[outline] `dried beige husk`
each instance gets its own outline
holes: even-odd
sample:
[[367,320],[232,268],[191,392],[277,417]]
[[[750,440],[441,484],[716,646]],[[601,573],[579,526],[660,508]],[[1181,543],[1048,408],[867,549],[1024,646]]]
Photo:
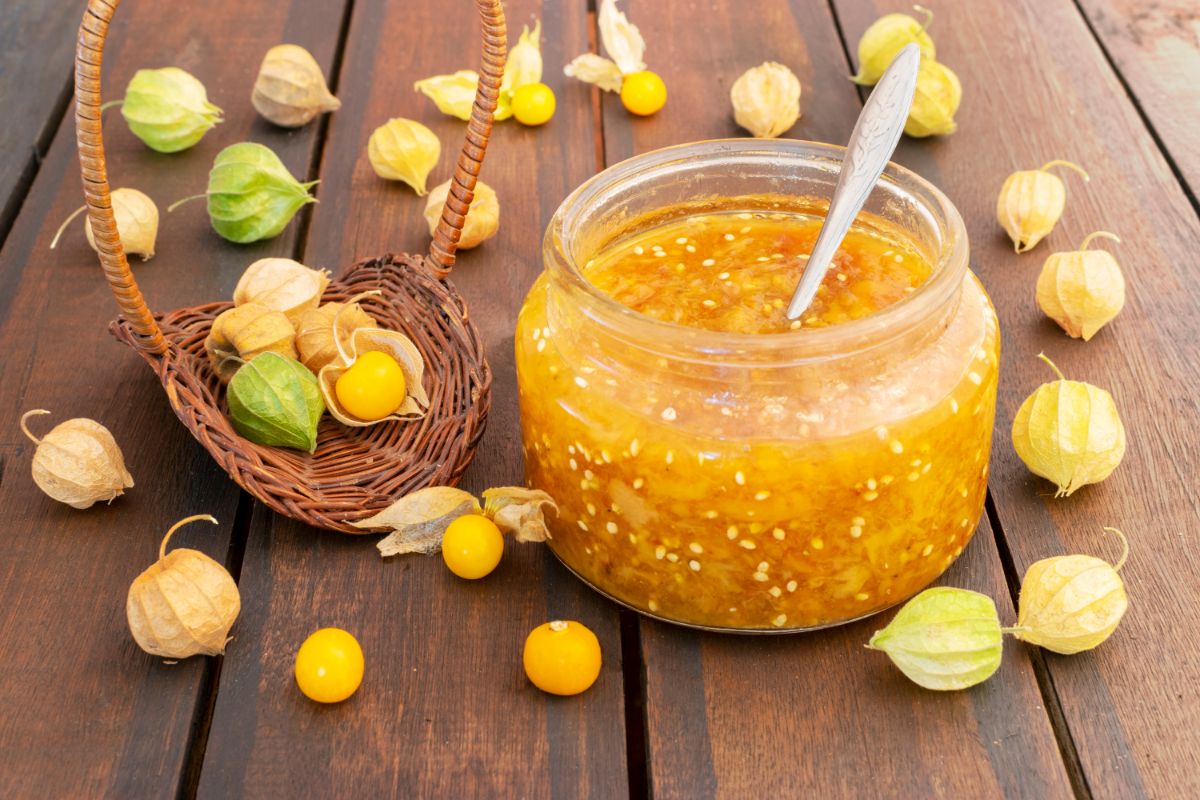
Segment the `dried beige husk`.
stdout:
[[440,156],[440,141],[430,129],[418,122],[402,118],[393,118],[373,132],[368,141],[368,158],[376,174],[385,179],[402,181],[408,185],[421,197],[427,193],[426,185],[427,177],[436,164]]
[[799,80],[789,68],[782,64],[774,62],[765,62],[744,72],[733,84],[730,94],[736,122],[757,138],[775,138],[790,129],[800,117],[800,105],[801,87]]
[[263,117],[277,125],[285,127],[301,127],[320,114],[337,110],[341,105],[340,101],[330,93],[321,68],[309,51],[299,45],[283,44],[271,48],[265,55],[252,91],[252,104]]
[[551,537],[545,519],[545,513],[547,506],[557,514],[558,507],[551,496],[543,491],[514,486],[488,489],[483,492],[484,504],[483,514],[494,522],[502,533],[512,533],[518,542],[542,542]]
[[135,579],[129,589],[126,608],[129,627],[135,641],[147,653],[169,659],[180,659],[195,655],[221,655],[229,639],[228,634],[240,611],[240,595],[235,581],[223,566],[202,552],[183,547],[166,553],[167,542],[178,528],[193,521],[206,520],[216,524],[216,519],[208,515],[197,515],[180,520],[168,530],[161,543],[158,560]]
[[1045,260],[1036,288],[1036,297],[1039,307],[1071,336],[1088,341],[1105,325],[1117,316],[1125,303],[1125,282],[1120,266],[1111,254],[1103,250],[1088,250],[1088,245],[1098,236],[1120,242],[1116,234],[1100,231],[1088,235],[1076,251],[1054,253]]
[[957,75],[948,67],[931,59],[921,58],[914,97],[904,131],[909,136],[920,138],[936,135],[946,135],[954,133],[957,128],[954,118],[962,99],[962,87]]
[[1126,435],[1112,396],[1106,391],[1088,383],[1068,380],[1043,353],[1039,357],[1054,370],[1060,380],[1042,385],[1023,402],[1014,419],[1012,431],[1013,444],[1018,455],[1032,472],[1055,483],[1059,487],[1055,497],[1069,496],[1081,486],[1105,480],[1121,462],[1126,448]]
[[287,358],[296,359],[297,354],[295,346],[296,332],[291,322],[283,312],[270,309],[258,303],[248,302],[221,313],[214,321],[205,345],[210,364],[222,383],[227,383],[245,362],[264,352],[274,352]]
[[624,76],[645,70],[645,41],[636,25],[630,22],[624,13],[617,10],[616,0],[602,0],[596,17],[602,44],[609,57],[605,58],[593,53],[586,53],[577,57],[564,67],[564,74],[597,86],[604,91],[620,92]]
[[[153,200],[139,190],[123,187],[111,191],[111,205],[122,248],[127,255],[139,255],[144,262],[154,256],[159,219],[158,209]],[[68,224],[87,209],[86,205],[75,210],[62,224],[52,240],[50,248],[54,249]],[[87,240],[92,249],[98,252],[90,220],[85,217],[84,229]]]
[[283,312],[295,326],[304,311],[318,307],[320,299],[329,282],[328,272],[321,270],[311,269],[293,260],[285,258],[264,258],[252,263],[242,275],[234,291],[233,300],[237,307],[252,302],[270,309]]
[[74,418],[61,423],[39,440],[30,432],[26,423],[29,417],[52,413],[41,409],[27,411],[20,419],[20,429],[37,446],[32,461],[32,476],[36,485],[51,498],[79,509],[85,509],[99,501],[110,502],[135,484],[125,466],[122,452],[109,431],[97,422],[84,418]]
[[[500,219],[500,206],[495,191],[481,180],[477,180],[472,201],[464,221],[462,232],[456,247],[461,250],[473,248],[497,233]],[[432,237],[441,215],[452,182],[448,180],[434,188],[427,199],[424,214]]]
[[378,327],[376,320],[356,303],[343,310],[346,304],[331,302],[314,309],[308,309],[302,313],[296,327],[295,345],[302,363],[316,374],[325,366],[333,362],[338,356],[333,327],[335,317],[338,321],[338,335],[345,340],[358,328]]
[[1013,631],[1017,638],[1058,653],[1070,655],[1095,648],[1111,636],[1116,629],[1128,607],[1128,598],[1119,572],[1128,557],[1129,547],[1125,536],[1116,528],[1104,528],[1121,539],[1123,552],[1115,566],[1089,555],[1070,555],[1044,559],[1030,565],[1020,588],[1018,626]]
[[1061,217],[1065,206],[1066,190],[1062,179],[1048,171],[1051,167],[1062,166],[1072,169],[1081,175],[1086,182],[1091,178],[1082,168],[1071,162],[1060,160],[1052,160],[1037,170],[1016,171],[1007,177],[999,193],[997,203],[997,215],[998,221],[1011,238],[1017,253],[1027,252],[1051,232]]

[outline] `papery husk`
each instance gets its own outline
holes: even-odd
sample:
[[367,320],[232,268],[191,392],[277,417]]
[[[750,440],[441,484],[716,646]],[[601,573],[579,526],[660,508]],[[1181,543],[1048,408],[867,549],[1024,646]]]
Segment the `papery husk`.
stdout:
[[483,491],[484,505],[483,514],[492,520],[503,533],[513,534],[517,542],[542,542],[551,537],[545,519],[545,510],[548,506],[557,514],[558,506],[550,495],[543,491],[514,486],[493,488]]
[[921,58],[914,97],[903,132],[912,137],[921,138],[933,135],[948,135],[954,133],[957,128],[954,118],[962,99],[962,87],[957,75],[948,67],[931,59]]
[[321,67],[309,51],[299,45],[283,44],[271,48],[265,55],[252,91],[252,104],[263,117],[277,125],[291,128],[303,126],[320,114],[341,108],[341,102],[330,93]]
[[385,179],[402,181],[408,185],[421,197],[427,193],[426,183],[428,175],[436,165],[440,156],[441,146],[437,136],[427,127],[418,122],[402,118],[393,118],[372,133],[368,142],[368,159],[377,175]]
[[1018,626],[1012,631],[1017,638],[1057,653],[1069,655],[1093,649],[1109,638],[1116,629],[1128,607],[1128,600],[1123,582],[1118,573],[1128,557],[1129,547],[1124,535],[1113,527],[1104,529],[1120,537],[1123,548],[1122,556],[1115,565],[1089,555],[1072,555],[1047,558],[1032,564],[1027,571],[1020,589]]
[[1071,162],[1055,160],[1047,163],[1037,170],[1026,170],[1014,172],[1006,178],[997,199],[997,219],[1014,243],[1015,252],[1020,253],[1030,250],[1047,235],[1051,232],[1061,217],[1065,206],[1066,190],[1062,179],[1046,170],[1056,166],[1065,166],[1079,173],[1087,182],[1091,178],[1081,167]]
[[240,435],[257,444],[292,448],[311,453],[316,451],[318,423],[326,408],[315,376],[299,362],[272,352],[264,352],[240,367],[231,380],[226,391],[230,420]]
[[283,258],[264,258],[254,262],[246,269],[235,288],[233,299],[236,306],[253,303],[284,313],[295,326],[306,310],[317,308],[322,295],[329,283],[329,275],[327,271],[309,268],[291,259]]
[[37,447],[32,460],[32,476],[36,485],[51,498],[77,509],[85,509],[99,501],[110,502],[135,483],[124,465],[123,455],[113,436],[103,425],[86,418],[74,418],[60,423],[39,440],[31,433],[25,423],[30,416],[52,413],[41,408],[26,412],[20,419],[20,428]]
[[[365,427],[387,421],[418,419],[424,416],[429,404],[428,396],[423,386],[424,358],[409,338],[400,332],[373,327],[362,327],[354,330],[347,339],[335,338],[339,356],[321,369],[318,375],[320,390],[330,414],[343,424],[352,427]],[[364,421],[349,414],[341,405],[336,393],[337,380],[351,367],[360,355],[370,351],[380,351],[395,359],[404,375],[407,396],[399,408],[391,414],[378,420]],[[378,292],[368,292],[351,299],[352,304],[363,297]],[[340,327],[340,319],[335,316],[335,326]]]
[[1012,433],[1014,449],[1030,471],[1055,483],[1058,488],[1056,497],[1069,496],[1081,486],[1102,481],[1112,473],[1122,460],[1126,447],[1126,435],[1112,396],[1106,391],[1088,383],[1067,380],[1050,360],[1043,353],[1039,357],[1054,370],[1060,380],[1042,385],[1023,402],[1014,419]]
[[1088,341],[1105,325],[1117,316],[1125,303],[1125,281],[1120,267],[1114,257],[1107,251],[1086,249],[1095,237],[1104,237],[1120,242],[1116,234],[1100,231],[1089,235],[1076,251],[1054,253],[1047,258],[1037,282],[1036,297],[1039,307],[1072,337]]
[[345,340],[358,328],[378,327],[376,320],[356,303],[342,311],[345,304],[330,302],[313,309],[307,309],[300,316],[296,328],[295,345],[302,363],[316,374],[339,357],[333,331],[334,319],[338,319],[338,334]]
[[[481,180],[477,180],[472,201],[464,221],[460,238],[457,244],[457,250],[466,250],[477,246],[497,233],[500,221],[500,208],[496,192]],[[424,214],[431,236],[435,233],[452,181],[448,180],[433,189],[427,198]]]
[[[159,221],[158,209],[151,198],[136,189],[122,187],[111,191],[111,205],[120,242],[126,255],[139,255],[144,262],[153,257]],[[50,249],[55,249],[63,232],[72,220],[88,208],[84,205],[72,212],[59,228],[50,245]],[[89,217],[85,217],[84,225],[85,237],[93,250],[98,251]]]
[[[303,206],[318,201],[308,192],[318,181],[300,182],[290,172],[275,153],[262,144],[243,142],[226,147],[214,159],[205,195],[211,226],[221,237],[236,243],[248,243],[276,237]],[[168,211],[192,198],[172,204]]]
[[527,26],[523,26],[517,43],[509,51],[502,78],[501,92],[510,94],[523,86],[540,82],[543,74],[543,62],[540,46],[541,25],[540,20],[536,20],[531,31]]
[[576,57],[564,67],[564,75],[595,85],[604,91],[619,92],[621,88],[624,77],[616,63],[609,59],[593,53],[585,53]]
[[229,632],[240,611],[240,595],[236,582],[223,566],[200,551],[184,548],[166,552],[167,542],[178,528],[192,521],[206,520],[216,524],[218,520],[208,515],[197,515],[180,520],[168,530],[161,543],[158,561],[141,573],[130,585],[126,605],[128,625],[135,642],[147,653],[169,659],[181,659],[196,655],[222,655],[229,640]]
[[209,335],[205,341],[205,348],[210,364],[222,383],[228,383],[243,363],[264,352],[274,352],[287,358],[297,359],[297,352],[295,347],[296,333],[291,322],[283,312],[270,309],[258,303],[249,302],[222,312],[213,322]]
[[480,505],[474,496],[460,489],[442,486],[422,489],[405,496],[374,516],[350,524],[363,529],[372,530],[382,528],[391,529],[392,533],[376,544],[382,557],[413,553],[432,554],[440,551],[443,534],[451,522],[464,515],[479,513]]
[[[454,73],[434,76],[414,83],[414,89],[430,98],[441,112],[465,121],[470,119],[479,78],[478,73],[473,70],[460,70]],[[511,116],[511,93],[502,91],[498,97],[496,110],[493,115],[494,120],[501,121]]]
[[164,153],[173,153],[189,148],[197,143],[207,131],[223,120],[221,109],[208,101],[204,85],[187,71],[174,67],[157,69],[141,69],[136,72],[127,87],[122,106],[122,113],[131,131],[151,149]]
[[601,0],[597,13],[597,24],[604,49],[623,75],[627,75],[644,70],[647,66],[644,60],[645,42],[638,28],[628,20],[624,12],[617,11],[616,0]]
[[861,85],[875,85],[902,49],[909,44],[916,43],[920,49],[922,61],[933,61],[936,57],[936,48],[927,30],[933,18],[933,12],[917,4],[913,9],[925,15],[924,21],[919,21],[906,14],[900,13],[887,14],[870,25],[860,38],[858,48],[859,72],[851,79]]
[[800,116],[801,85],[798,79],[787,66],[776,62],[765,62],[744,72],[732,85],[730,95],[736,122],[757,138],[776,138],[793,126]]
[[869,649],[883,650],[905,675],[924,688],[940,691],[959,690],[982,683],[999,668],[1002,657],[1002,630],[994,602],[985,595],[962,589],[939,587],[924,591],[906,603],[885,629],[876,632],[868,644]]

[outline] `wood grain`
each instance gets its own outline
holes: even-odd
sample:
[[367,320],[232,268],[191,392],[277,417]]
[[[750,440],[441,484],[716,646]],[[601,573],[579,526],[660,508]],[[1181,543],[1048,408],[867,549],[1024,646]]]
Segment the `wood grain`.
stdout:
[[[510,544],[500,568],[486,579],[469,584],[450,575],[438,557],[380,560],[373,537],[344,537],[309,529],[278,517],[256,516],[240,581],[245,595],[263,599],[243,620],[245,646],[226,657],[200,787],[201,797],[331,795],[353,788],[373,796],[426,797],[615,797],[627,792],[618,613],[564,572],[543,547]],[[464,124],[439,114],[430,102],[412,91],[415,79],[475,66],[478,58],[472,3],[404,5],[377,0],[355,2],[340,85],[344,106],[332,119],[322,167],[321,205],[315,210],[306,248],[306,263],[337,270],[360,258],[393,250],[422,251],[429,245],[422,200],[407,187],[377,178],[366,159],[366,142],[374,128],[395,115],[418,119],[438,133],[444,149],[430,187],[448,178]],[[502,210],[499,236],[464,254],[453,274],[485,339],[496,382],[488,430],[463,486],[471,491],[523,481],[511,336],[523,295],[541,269],[540,234],[562,196],[594,171],[591,139],[594,122],[587,104],[568,101],[559,65],[586,46],[587,25],[583,3],[506,2],[511,43],[534,13],[542,16],[547,80],[561,98],[557,116],[543,128],[528,130],[509,120],[496,126],[481,177],[498,191]],[[580,698],[551,698],[526,681],[520,663],[522,642],[532,627],[552,618],[580,619],[596,632],[606,661],[598,684]],[[339,707],[318,707],[299,694],[292,677],[293,653],[307,635],[324,624],[347,628],[359,638],[366,653],[367,675],[357,695]]]
[[1200,106],[1200,4],[1190,0],[1080,0],[1079,5],[1089,20],[1094,32],[1176,167],[1190,188],[1193,204],[1200,191],[1200,138],[1195,133],[1194,117]]
[[[1184,612],[1200,603],[1197,553],[1187,540],[1198,514],[1193,483],[1200,451],[1199,376],[1195,365],[1200,299],[1193,268],[1200,222],[1076,9],[1069,1],[1022,0],[1003,7],[976,0],[942,9],[932,29],[940,58],[959,73],[965,94],[956,135],[932,143],[904,142],[899,159],[932,179],[951,196],[967,221],[975,267],[994,299],[1003,325],[1002,376],[990,490],[1018,576],[1036,559],[1066,553],[1093,553],[1115,560],[1119,547],[1099,529],[1104,525],[1120,527],[1130,536],[1133,552],[1123,572],[1133,607],[1114,637],[1095,652],[1070,657],[1045,655],[1056,698],[1082,766],[1086,790],[1096,797],[1183,797],[1200,795],[1200,774],[1191,755],[1200,745],[1200,634]],[[1044,350],[1069,377],[1089,381],[1112,391],[1128,432],[1129,448],[1123,463],[1106,483],[1081,489],[1070,498],[1054,499],[1052,485],[1031,475],[1015,455],[1006,435],[1020,402],[1040,384],[1054,377],[1035,357]],[[1086,234],[1099,228],[1119,233],[1124,243],[1109,247],[1123,266],[1129,285],[1128,303],[1120,316],[1089,343],[1070,339],[1034,305],[1034,284],[1043,259],[1054,250],[1072,250]],[[1036,167],[1054,157],[1083,163],[1093,176],[1089,185],[1069,180],[1067,208],[1060,226],[1032,254],[1017,256],[993,217],[996,193],[1009,171]],[[836,3],[848,39],[853,42],[874,16],[893,4]]]
[[61,119],[71,86],[73,47],[82,5],[74,0],[6,0],[3,9],[3,23],[0,27],[0,108],[4,109],[5,123],[0,128],[0,243],[9,228],[39,161],[43,156]]
[[[123,606],[129,584],[156,556],[158,542],[170,522],[193,513],[213,513],[221,522],[219,529],[197,524],[179,532],[173,544],[199,548],[221,561],[226,558],[240,492],[178,424],[157,382],[138,356],[115,342],[106,331],[117,308],[77,220],[54,252],[47,249],[58,223],[83,202],[72,123],[62,124],[0,255],[0,377],[3,472],[0,501],[7,522],[0,546],[0,661],[6,668],[0,687],[0,796],[171,796],[183,789],[194,725],[205,705],[204,683],[217,661],[197,657],[172,666],[139,651],[128,633]],[[250,138],[270,144],[294,171],[306,173],[315,132],[281,133],[256,122],[248,98],[258,60],[268,47],[284,39],[304,43],[328,63],[333,53],[340,8],[322,0],[253,6],[218,1],[180,24],[165,24],[162,5],[132,0],[118,10],[106,56],[106,95],[118,98],[135,69],[176,64],[198,76],[227,114],[227,121],[186,154],[153,154],[131,135],[116,109],[105,116],[109,167],[114,186],[137,186],[156,200],[162,214],[157,256],[133,267],[152,307],[163,309],[228,296],[244,266],[257,256],[292,252],[296,225],[267,245],[244,248],[224,243],[211,230],[201,202],[167,216],[169,201],[203,190],[213,157],[223,145]],[[30,479],[31,446],[16,428],[20,413],[36,406],[53,410],[52,423],[73,416],[93,417],[112,429],[138,485],[110,505],[79,512],[47,499]],[[252,610],[257,598],[245,596],[244,604]]]
[[[651,786],[655,798],[803,796],[838,797],[1067,797],[1071,790],[1027,653],[1010,645],[1001,671],[985,685],[965,693],[931,694],[912,685],[881,656],[863,651],[862,646],[891,615],[823,632],[790,637],[746,638],[697,634],[650,622],[642,623]],[[728,86],[743,70],[766,60],[780,60],[794,70],[802,82],[802,118],[789,137],[845,142],[861,106],[826,3],[757,1],[752,7],[681,0],[654,3],[630,2],[629,14],[646,35],[650,68],[661,71],[670,93],[667,108],[649,120],[632,119],[612,96],[604,97],[607,158],[610,163],[652,148],[690,140],[738,135],[729,109]],[[962,558],[944,577],[944,583],[978,590],[995,598],[1005,620],[1015,618],[991,529],[984,523]],[[676,24],[680,19],[704,19],[704,30],[721,34],[698,36],[695,28]]]

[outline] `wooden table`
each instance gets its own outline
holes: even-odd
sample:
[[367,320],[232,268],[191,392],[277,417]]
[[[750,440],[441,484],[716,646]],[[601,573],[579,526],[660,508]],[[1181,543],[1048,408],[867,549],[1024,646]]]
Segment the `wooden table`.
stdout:
[[[1198,336],[1200,9],[1190,0],[1029,0],[935,3],[938,56],[960,74],[966,95],[953,137],[903,141],[896,159],[943,187],[968,221],[974,267],[995,300],[1003,326],[1002,379],[987,517],[944,583],[989,593],[1010,622],[1018,579],[1033,560],[1066,552],[1113,553],[1101,525],[1124,528],[1133,546],[1125,576],[1133,606],[1114,639],[1092,653],[1064,658],[1008,640],[1002,670],[974,690],[941,695],[919,689],[862,644],[888,616],[816,634],[771,639],[704,635],[638,618],[601,599],[568,574],[542,546],[513,547],[490,579],[466,585],[431,557],[380,561],[373,540],[311,530],[270,513],[239,491],[175,419],[151,372],[105,332],[116,308],[77,222],[56,251],[47,249],[57,224],[83,201],[67,98],[80,0],[7,0],[0,30],[0,416],[4,534],[0,539],[0,797],[326,796],[475,797],[1200,797],[1200,590],[1195,479],[1200,467]],[[179,65],[200,77],[227,120],[185,155],[150,153],[110,111],[107,132],[112,183],[146,190],[164,211],[156,258],[134,269],[152,307],[161,310],[226,297],[249,261],[273,254],[336,270],[363,256],[426,247],[421,199],[374,176],[364,154],[368,133],[392,115],[421,119],[454,150],[463,128],[412,91],[413,80],[476,64],[472,4],[360,0],[128,2],[118,12],[106,59],[106,97],[117,97],[136,68]],[[804,116],[789,136],[844,142],[862,100],[850,81],[857,37],[876,16],[905,4],[846,0],[626,0],[647,39],[649,61],[671,89],[667,109],[651,119],[632,119],[614,98],[562,77],[561,64],[596,44],[595,21],[584,0],[510,0],[510,30],[542,18],[547,81],[559,96],[558,116],[541,130],[498,124],[484,175],[503,200],[500,236],[463,257],[455,276],[486,339],[496,379],[491,424],[464,486],[474,490],[522,480],[512,342],[515,313],[540,267],[540,233],[564,195],[603,166],[668,143],[737,135],[726,98],[731,81],[764,58],[786,62],[802,79]],[[166,665],[136,648],[125,626],[124,595],[172,520],[205,511],[222,525],[185,528],[175,540],[222,558],[239,580],[244,606],[227,656]],[[1112,479],[1061,501],[1015,457],[1007,432],[1020,401],[1049,375],[1034,356],[1044,350],[1068,374],[1111,389],[1127,423],[1130,451]],[[246,247],[219,240],[198,203],[166,216],[166,204],[202,189],[214,153],[239,139],[268,143],[295,173],[321,179],[320,200],[274,240]],[[34,407],[102,420],[120,441],[138,486],[111,505],[78,512],[44,498],[29,479],[31,448],[16,427],[21,412]],[[1117,232],[1131,296],[1121,317],[1089,344],[1069,339],[1034,306],[1033,286],[1042,258],[1100,228]],[[322,122],[288,133],[259,121],[248,101],[256,65],[267,47],[284,41],[306,45],[330,75],[344,108]],[[1091,184],[1071,179],[1064,221],[1035,254],[1017,257],[992,216],[996,193],[1006,174],[1059,157],[1086,165]],[[598,684],[582,697],[556,700],[529,686],[518,658],[525,633],[549,618],[579,618],[599,635],[606,663]],[[329,624],[353,630],[366,650],[369,675],[353,700],[330,708],[305,701],[291,679],[293,651],[310,631]],[[431,180],[449,176],[446,157]]]

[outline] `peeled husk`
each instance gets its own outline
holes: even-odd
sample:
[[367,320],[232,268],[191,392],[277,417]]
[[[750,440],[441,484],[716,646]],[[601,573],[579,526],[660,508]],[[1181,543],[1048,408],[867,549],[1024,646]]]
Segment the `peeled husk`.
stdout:
[[585,53],[578,56],[564,67],[564,74],[596,86],[605,91],[620,92],[624,76],[645,70],[647,66],[644,60],[645,42],[637,26],[630,22],[625,14],[617,9],[616,0],[601,0],[597,15],[597,25],[604,50],[609,54],[607,58],[594,53]]
[[924,591],[905,604],[887,627],[875,633],[868,645],[869,649],[883,650],[905,675],[924,688],[941,691],[965,689],[983,682],[999,668],[1002,657],[1002,630],[994,602],[985,595],[962,589],[939,587]]
[[[457,249],[462,250],[473,248],[497,233],[500,219],[500,208],[497,195],[493,189],[482,181],[477,180],[472,201],[464,222]],[[441,216],[442,211],[452,182],[448,180],[434,188],[427,199],[424,214],[431,236],[433,235]]]
[[757,138],[776,138],[793,126],[800,116],[801,84],[790,68],[775,62],[765,62],[744,72],[732,85],[730,93],[736,122]]
[[936,56],[936,48],[927,30],[933,18],[933,12],[920,6],[913,6],[915,10],[925,15],[923,22],[903,13],[888,14],[876,20],[863,34],[858,43],[859,72],[851,79],[861,85],[875,85],[902,49],[909,44],[915,43],[919,46],[922,61],[934,61]]
[[210,364],[222,383],[228,383],[243,363],[264,352],[274,352],[287,358],[297,359],[297,352],[295,347],[296,333],[291,322],[283,312],[270,309],[258,303],[249,302],[221,313],[214,321],[205,345]]
[[229,640],[228,634],[240,611],[240,595],[235,581],[223,566],[200,551],[184,548],[166,552],[168,541],[178,528],[193,521],[206,520],[216,524],[216,519],[208,515],[197,515],[180,520],[168,530],[161,543],[158,560],[135,579],[129,589],[126,606],[129,628],[136,643],[147,653],[169,659],[181,659],[196,655],[222,655]]
[[51,498],[79,509],[85,509],[99,501],[110,502],[135,484],[125,466],[122,452],[109,431],[97,422],[86,418],[76,418],[60,423],[39,440],[30,432],[26,423],[29,417],[52,413],[41,408],[25,412],[20,421],[21,430],[37,446],[32,461],[32,476],[36,485]]
[[1055,497],[1068,496],[1084,485],[1098,482],[1107,478],[1122,460],[1126,447],[1126,435],[1112,396],[1106,391],[1088,383],[1067,380],[1044,354],[1039,356],[1054,370],[1060,380],[1042,385],[1023,402],[1014,419],[1012,431],[1013,444],[1018,455],[1032,472],[1055,483],[1059,487]]
[[954,117],[962,100],[962,87],[957,75],[948,67],[931,59],[921,58],[914,97],[903,132],[910,136],[920,138],[936,135],[948,135],[954,133],[957,127]]
[[233,300],[236,306],[253,303],[284,313],[294,325],[298,324],[301,317],[306,310],[317,308],[323,293],[329,282],[328,272],[322,270],[312,269],[291,259],[283,258],[264,258],[252,263],[241,276],[233,294]]
[[1095,237],[1104,237],[1120,242],[1119,238],[1111,233],[1100,231],[1089,235],[1076,251],[1054,253],[1046,259],[1037,283],[1036,297],[1039,307],[1071,336],[1088,341],[1122,310],[1125,300],[1125,281],[1119,265],[1111,254],[1103,250],[1088,250],[1088,246]]
[[1053,159],[1037,170],[1016,171],[1007,177],[999,193],[997,203],[997,215],[998,221],[1011,238],[1017,253],[1027,252],[1053,230],[1065,208],[1066,190],[1061,179],[1047,170],[1056,166],[1065,166],[1079,173],[1085,181],[1090,180],[1088,174],[1079,166],[1071,162]]
[[1013,631],[1017,638],[1055,652],[1070,655],[1095,648],[1113,634],[1128,607],[1128,598],[1119,572],[1129,553],[1128,543],[1123,534],[1114,528],[1104,528],[1122,539],[1123,554],[1115,565],[1089,555],[1070,555],[1044,559],[1032,564],[1026,573],[1020,589],[1018,625]]
[[512,533],[518,542],[542,542],[551,537],[545,521],[545,508],[550,508],[557,514],[558,506],[547,492],[520,487],[499,487],[483,491],[484,505],[483,513],[495,523],[502,533]]
[[[158,209],[152,199],[136,189],[122,187],[111,191],[111,205],[120,242],[126,255],[138,255],[145,261],[153,257],[159,221]],[[87,209],[86,205],[77,209],[62,223],[51,243],[50,249],[54,249],[67,225],[78,215]],[[93,250],[98,251],[89,217],[85,217],[84,228],[86,239]]]
[[252,104],[263,117],[277,125],[291,128],[303,126],[320,114],[337,110],[341,105],[340,101],[330,93],[320,66],[308,50],[295,44],[283,44],[271,48],[265,55],[252,91]]
[[296,326],[295,345],[302,363],[316,374],[324,367],[333,362],[338,356],[333,327],[335,317],[338,321],[338,335],[345,339],[356,329],[369,327],[378,327],[376,320],[356,303],[343,310],[345,303],[325,303],[316,309],[307,309],[300,316]]
[[440,157],[441,145],[436,135],[427,127],[418,122],[402,118],[393,118],[372,133],[368,142],[368,158],[376,174],[385,179],[402,181],[408,185],[421,197],[427,193],[426,183],[428,176]]

